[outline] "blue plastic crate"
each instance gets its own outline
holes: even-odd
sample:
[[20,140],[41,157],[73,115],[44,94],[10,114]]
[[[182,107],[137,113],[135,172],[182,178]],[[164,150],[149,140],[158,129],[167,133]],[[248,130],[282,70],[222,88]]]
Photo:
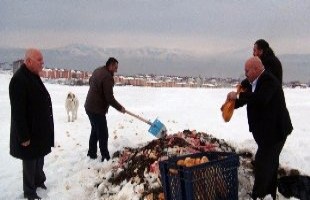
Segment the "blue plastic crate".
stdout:
[[[238,200],[238,175],[239,157],[235,153],[227,152],[205,152],[171,158],[167,159],[169,160],[161,161],[159,164],[161,175],[161,179],[166,200]],[[191,167],[187,167],[179,166],[176,164],[178,160],[188,157],[195,158],[200,158],[203,156],[208,156],[209,162]]]

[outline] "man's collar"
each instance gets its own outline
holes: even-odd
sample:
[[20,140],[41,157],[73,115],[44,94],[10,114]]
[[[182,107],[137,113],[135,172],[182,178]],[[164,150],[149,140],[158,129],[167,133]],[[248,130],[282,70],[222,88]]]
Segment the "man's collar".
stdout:
[[256,85],[257,82],[259,78],[265,70],[265,68],[261,73],[251,84],[252,85]]

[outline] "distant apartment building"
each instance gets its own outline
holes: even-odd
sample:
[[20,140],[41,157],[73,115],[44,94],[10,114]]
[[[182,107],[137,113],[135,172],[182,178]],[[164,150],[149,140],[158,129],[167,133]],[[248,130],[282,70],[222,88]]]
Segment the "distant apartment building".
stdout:
[[87,79],[91,76],[90,75],[88,72],[76,70],[60,69],[55,68],[53,69],[44,68],[40,74],[40,75],[42,78],[53,79],[68,79],[66,80],[74,79],[78,79],[80,80]]
[[176,77],[170,78],[172,77],[157,76],[159,77],[151,77],[146,75],[146,76],[131,77],[117,76],[114,77],[115,83],[117,85],[130,85],[134,86],[151,87],[193,87],[193,88],[197,87],[201,87],[204,86],[200,83],[196,83],[195,79],[191,78],[187,80],[183,80],[182,78]]

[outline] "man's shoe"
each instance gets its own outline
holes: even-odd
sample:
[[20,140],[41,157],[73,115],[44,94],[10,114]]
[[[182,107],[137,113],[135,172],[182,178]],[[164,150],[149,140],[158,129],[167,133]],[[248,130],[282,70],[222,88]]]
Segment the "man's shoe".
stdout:
[[104,162],[105,158],[108,162],[110,160],[110,156],[109,155],[106,157],[102,157],[101,162]]
[[25,198],[29,200],[41,200],[42,198],[37,195],[38,194],[26,195],[24,193],[24,198]]
[[96,159],[97,157],[97,155],[89,154],[89,153],[86,155],[92,159]]
[[106,157],[102,157],[101,162],[104,162],[105,158]]
[[247,193],[250,197],[252,200],[256,200],[258,198],[254,195],[252,194],[254,193]]
[[47,188],[45,184],[43,183],[39,185],[37,185],[37,189],[39,187],[45,190],[47,190]]

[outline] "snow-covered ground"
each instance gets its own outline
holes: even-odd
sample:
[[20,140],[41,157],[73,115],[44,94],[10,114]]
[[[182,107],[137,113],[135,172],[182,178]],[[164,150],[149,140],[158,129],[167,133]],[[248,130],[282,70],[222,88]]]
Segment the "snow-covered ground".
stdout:
[[[47,178],[46,184],[49,189],[45,190],[38,189],[38,194],[45,199],[98,199],[97,190],[94,186],[104,173],[109,173],[111,162],[100,162],[100,157],[96,160],[91,160],[86,156],[90,131],[90,124],[83,106],[89,86],[69,86],[50,84],[45,83],[47,88],[51,95],[54,113],[55,133],[55,147],[49,155],[45,157],[45,170]],[[222,138],[237,148],[242,149],[247,149],[254,153],[256,149],[256,145],[248,128],[245,107],[235,111],[233,118],[229,123],[225,123],[221,116],[220,108],[225,99],[227,93],[232,89],[162,88],[115,87],[115,96],[125,108],[148,119],[154,120],[157,116],[167,126],[169,134],[188,129],[206,132],[218,138]],[[293,132],[288,138],[280,158],[280,164],[285,167],[296,168],[304,174],[310,175],[310,155],[308,146],[310,142],[310,125],[309,121],[310,103],[309,99],[310,89],[284,89],[287,104],[294,128]],[[0,144],[0,199],[19,199],[23,198],[22,181],[22,168],[21,161],[10,156],[9,152],[10,106],[8,88],[11,75],[0,73],[0,103],[1,107],[0,114],[1,137]],[[136,147],[140,144],[155,139],[147,131],[150,126],[129,116],[122,114],[110,107],[107,117],[110,136],[109,147],[111,155],[116,151],[126,146]],[[68,123],[64,105],[66,95],[70,90],[78,96],[80,103],[77,121]],[[132,188],[128,187],[119,194],[117,199],[137,199]]]

